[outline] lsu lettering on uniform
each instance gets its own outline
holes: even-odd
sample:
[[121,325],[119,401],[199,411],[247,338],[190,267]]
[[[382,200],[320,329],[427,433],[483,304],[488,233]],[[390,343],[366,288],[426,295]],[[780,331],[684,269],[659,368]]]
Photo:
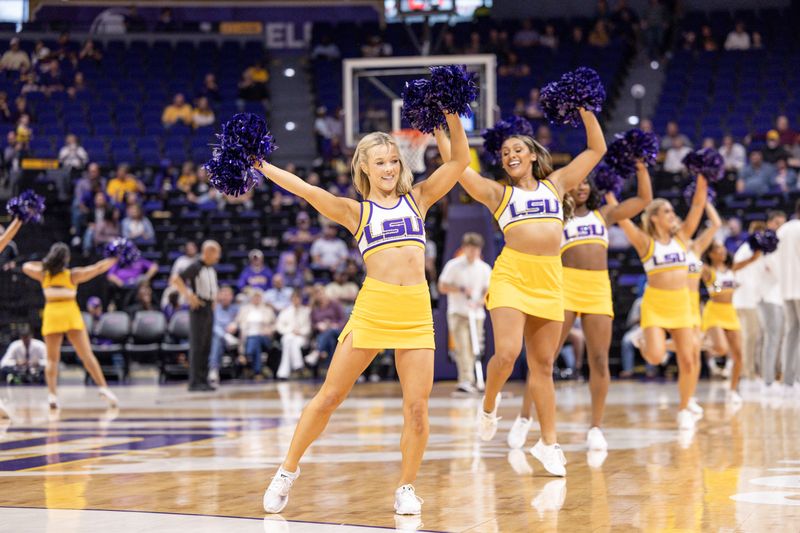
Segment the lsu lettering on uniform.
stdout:
[[[396,349],[434,348],[434,331],[429,289],[427,283],[408,286],[395,285],[367,277],[356,299],[350,318],[339,336],[340,343],[352,332],[353,348]],[[358,228],[354,236],[364,260],[372,255],[388,248],[408,246],[418,247],[424,251],[426,240],[424,221],[411,193],[398,198],[397,204],[390,208],[384,208],[370,201],[361,201],[361,216]]]
[[[505,246],[493,266],[486,302],[489,310],[501,307],[515,308],[526,314],[550,320],[564,322],[563,285],[563,271],[560,256],[542,256],[522,253]],[[509,228],[522,224],[543,223],[563,225],[563,208],[555,187],[548,179],[538,181],[537,189],[532,191],[510,186],[505,187],[503,198],[494,215],[504,234]]]
[[[666,329],[673,329],[692,328],[691,306],[688,286],[685,282],[682,288],[669,290],[654,288],[648,282],[642,300],[640,325],[643,330],[649,327],[658,327]],[[644,269],[648,277],[657,273],[678,270],[688,273],[687,253],[686,246],[679,240],[672,237],[667,244],[663,244],[652,238],[647,252],[642,259]]]
[[699,280],[702,274],[703,264],[702,260],[698,258],[693,251],[687,249],[687,259],[688,275],[690,283],[689,288],[692,322],[692,327],[701,327],[702,321],[700,307],[700,303]]
[[722,302],[714,301],[714,296],[722,294],[731,295],[735,290],[737,286],[734,273],[731,269],[720,270],[718,269],[712,269],[710,279],[706,284],[706,289],[711,297],[703,310],[702,317],[702,331],[704,332],[713,327],[719,327],[725,330],[732,331],[737,331],[741,330],[741,325],[736,310],[731,302]]
[[70,269],[66,269],[55,275],[51,275],[48,271],[44,273],[44,277],[41,283],[46,299],[43,312],[42,335],[45,336],[51,334],[64,333],[75,330],[85,330],[85,325],[76,299],[77,287],[72,281]]
[[[612,293],[608,270],[592,270],[563,267],[563,281],[564,309],[580,314],[590,314],[614,316],[613,307]],[[561,249],[562,255],[566,250],[579,246],[589,244],[598,244],[608,249],[608,231],[606,223],[599,211],[595,210],[581,216],[576,216],[568,221],[564,225]]]

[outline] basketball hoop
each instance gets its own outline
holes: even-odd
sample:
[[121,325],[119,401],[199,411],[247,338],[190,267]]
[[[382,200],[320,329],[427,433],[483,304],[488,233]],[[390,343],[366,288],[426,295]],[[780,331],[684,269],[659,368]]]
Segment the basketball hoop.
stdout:
[[409,166],[410,170],[415,174],[425,172],[426,168],[425,159],[425,154],[430,140],[432,136],[421,132],[415,129],[402,129],[393,132],[393,136],[404,159]]

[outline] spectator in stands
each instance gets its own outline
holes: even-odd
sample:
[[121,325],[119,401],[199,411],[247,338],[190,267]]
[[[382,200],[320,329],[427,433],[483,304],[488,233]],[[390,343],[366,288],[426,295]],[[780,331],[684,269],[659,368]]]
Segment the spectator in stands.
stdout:
[[207,73],[204,78],[203,84],[198,92],[198,96],[205,97],[210,101],[217,103],[221,102],[222,98],[217,82],[215,74],[211,73]]
[[212,338],[209,359],[209,370],[208,381],[213,385],[219,384],[219,373],[220,363],[226,347],[230,344],[227,339],[238,330],[235,323],[236,318],[239,313],[239,307],[234,301],[234,294],[233,289],[228,285],[220,287],[214,309],[214,317]]
[[8,94],[4,91],[0,91],[0,121],[5,123],[9,123],[13,122],[12,117],[12,112],[8,100]]
[[593,47],[604,48],[610,45],[610,38],[605,20],[599,19],[595,23],[588,37],[588,44]]
[[89,156],[85,149],[78,143],[77,135],[69,133],[66,137],[64,146],[59,150],[58,159],[61,167],[67,169],[73,176],[83,170],[89,162]]
[[210,186],[209,181],[209,175],[205,167],[200,167],[197,173],[197,181],[190,189],[187,194],[187,200],[196,205],[201,209],[206,210],[212,210],[217,208],[217,200],[219,195],[217,190]]
[[762,149],[763,158],[764,162],[774,165],[780,160],[784,160],[790,158],[790,152],[781,144],[779,131],[773,129],[768,132],[766,136],[766,147]]
[[177,23],[173,20],[172,11],[170,8],[162,8],[159,15],[158,20],[154,28],[154,31],[159,32],[172,32],[177,31],[178,27]]
[[237,315],[235,322],[241,338],[244,343],[244,351],[246,359],[250,362],[255,378],[259,380],[263,378],[261,373],[262,363],[262,353],[270,349],[276,326],[276,314],[264,299],[263,291],[259,289],[254,289],[251,294],[248,303],[241,307]]
[[170,321],[177,311],[188,309],[188,305],[181,302],[182,297],[176,290],[171,287],[169,287],[163,291],[161,308],[167,321]]
[[701,149],[716,149],[716,143],[714,139],[710,137],[704,137],[701,145]]
[[94,196],[97,192],[101,192],[105,191],[106,187],[105,179],[102,177],[99,164],[95,163],[90,163],[83,175],[76,183],[73,194],[72,209],[72,225],[71,234],[80,236],[85,228],[86,220],[87,215],[94,209]]
[[215,114],[209,105],[209,100],[205,97],[201,97],[197,99],[196,106],[192,112],[192,124],[195,129],[211,126],[215,123]]
[[28,105],[26,97],[22,95],[15,98],[14,108],[12,111],[12,122],[16,124],[20,119],[23,115],[27,115],[30,119],[31,122],[35,122],[36,117],[35,115]]
[[85,78],[82,72],[76,72],[72,80],[71,84],[67,88],[67,93],[69,97],[74,99],[80,94],[86,92],[87,88],[85,81]]
[[333,355],[338,341],[338,337],[344,326],[347,318],[343,306],[336,300],[330,298],[322,284],[315,284],[312,290],[312,301],[310,317],[313,331],[316,335],[315,343],[317,348],[304,358],[307,365],[314,366],[321,359],[327,359]]
[[183,94],[177,93],[173,98],[172,103],[165,107],[163,111],[161,120],[164,127],[169,128],[180,122],[185,125],[192,125],[192,106],[186,102]]
[[155,232],[151,221],[143,215],[142,207],[138,204],[127,206],[126,214],[128,215],[122,220],[121,231],[123,237],[133,240],[140,244],[147,243],[155,243]]
[[120,237],[119,222],[119,212],[109,204],[108,197],[103,191],[97,191],[94,196],[93,209],[88,219],[88,225],[83,242],[83,251],[87,255],[98,247],[106,244],[115,238]]
[[70,35],[68,31],[62,31],[59,36],[52,55],[57,60],[65,64],[72,63],[73,65],[77,57],[77,53],[75,45],[70,41]]
[[27,151],[24,145],[18,141],[16,131],[8,131],[6,139],[6,145],[3,149],[3,167],[5,174],[3,181],[8,183],[12,195],[16,195],[19,191],[19,184],[22,174],[21,161],[25,156]]
[[8,50],[0,57],[0,70],[13,71],[19,71],[25,68],[31,68],[31,62],[27,52],[26,52],[20,48],[20,39],[14,36],[10,41]]
[[736,250],[748,239],[748,233],[743,230],[743,226],[741,220],[736,217],[730,217],[725,224],[725,232],[727,235],[724,240],[724,245],[731,255],[734,255]]
[[670,148],[666,150],[666,154],[663,164],[663,171],[674,174],[683,172],[685,169],[683,162],[683,158],[693,150],[684,144],[683,139],[679,136],[672,141]]
[[92,318],[93,323],[96,325],[100,320],[104,314],[104,310],[102,301],[98,296],[93,296],[87,299],[86,309],[89,314]]
[[302,292],[296,288],[291,295],[291,304],[280,312],[277,319],[277,331],[281,334],[282,356],[276,376],[279,379],[288,379],[292,371],[304,368],[302,350],[308,345],[311,333],[310,309],[302,303]]
[[349,313],[353,306],[359,289],[357,285],[348,279],[344,265],[334,273],[332,281],[325,286],[325,290],[329,298],[338,301],[345,309]]
[[752,40],[751,49],[756,50],[761,50],[764,48],[762,36],[760,32],[754,31],[752,34]]
[[282,275],[285,282],[288,286],[295,288],[301,288],[305,286],[306,282],[305,269],[305,265],[300,264],[296,254],[292,251],[282,253],[279,261],[278,272]]
[[316,110],[316,117],[313,125],[317,147],[317,152],[326,160],[330,159],[331,151],[331,141],[333,137],[333,133],[330,131],[329,124],[327,120],[327,109],[323,106],[319,106]]
[[30,115],[24,114],[19,117],[15,131],[17,143],[21,145],[24,150],[28,150],[33,136],[33,131],[30,125]]
[[771,189],[784,193],[796,190],[797,186],[797,175],[796,171],[788,167],[787,160],[785,159],[779,159],[775,164],[776,172],[771,185]]
[[311,54],[311,59],[334,60],[341,58],[341,52],[337,44],[331,39],[330,35],[322,35],[320,42],[313,47]]
[[661,50],[667,17],[667,13],[665,8],[662,4],[661,0],[650,0],[649,4],[642,19],[641,25],[644,32],[646,48],[648,55],[651,60],[657,60],[661,54]]
[[785,115],[781,115],[776,118],[775,126],[780,138],[780,144],[787,147],[791,147],[800,141],[800,135],[794,130],[790,126],[788,117]]
[[257,61],[243,72],[241,80],[238,86],[239,87],[238,96],[240,109],[244,107],[244,102],[253,102],[260,101],[266,107],[269,94],[267,85],[269,78],[269,73],[266,68],[263,61]]
[[68,84],[67,78],[61,68],[60,64],[56,59],[52,59],[49,63],[49,68],[39,76],[39,90],[49,96],[54,93],[63,91]]
[[138,289],[141,285],[148,285],[152,279],[158,272],[158,264],[141,257],[136,260],[124,266],[117,263],[108,271],[107,278],[112,287],[112,297],[118,310],[126,309],[132,302],[137,293]]
[[506,58],[504,64],[499,67],[498,74],[505,77],[525,77],[530,75],[530,67],[526,64],[520,62],[517,54],[513,52],[506,53]]
[[513,41],[514,46],[518,48],[529,48],[537,45],[539,40],[539,33],[534,28],[533,21],[529,18],[522,20],[521,28],[514,34]]
[[78,55],[78,60],[79,64],[84,62],[94,64],[99,64],[103,57],[102,51],[98,50],[93,41],[89,38],[83,45]]
[[187,160],[182,164],[181,171],[176,183],[176,188],[187,194],[191,192],[192,187],[194,187],[198,180],[194,162]]
[[253,290],[266,291],[270,286],[270,280],[272,277],[272,270],[265,264],[263,251],[257,249],[253,249],[248,253],[249,265],[243,269],[238,279],[237,286],[239,291],[249,293]]
[[482,51],[481,37],[479,32],[474,31],[470,33],[469,43],[465,49],[464,53],[469,55],[480,54]]
[[729,33],[725,41],[724,46],[725,50],[731,51],[738,50],[749,50],[751,46],[751,42],[750,35],[745,30],[745,24],[741,21],[737,21],[734,30]]
[[24,325],[19,330],[19,339],[12,342],[8,347],[0,363],[0,374],[3,382],[10,383],[14,382],[21,383],[42,383],[44,379],[43,372],[47,362],[46,346],[44,342],[33,338],[29,325]]
[[738,176],[744,167],[746,160],[746,152],[744,147],[740,144],[734,141],[732,134],[726,134],[722,140],[722,144],[719,149],[719,153],[723,158],[726,171],[731,172],[735,172]]
[[388,57],[393,55],[393,49],[391,44],[384,42],[382,38],[378,35],[372,35],[367,38],[367,40],[361,47],[361,53],[363,57]]
[[525,116],[530,120],[542,120],[544,117],[540,102],[540,89],[535,87],[530,90],[528,102],[525,105]]
[[343,240],[338,237],[338,229],[336,225],[330,223],[324,226],[321,238],[315,240],[311,247],[310,252],[312,260],[312,268],[326,270],[332,273],[339,269],[343,265],[349,254],[347,245]]
[[283,238],[284,242],[293,245],[299,244],[304,246],[307,250],[311,245],[319,236],[319,229],[312,226],[310,217],[306,211],[300,211],[296,217],[296,227],[291,229],[284,233]]
[[525,116],[526,106],[526,102],[524,98],[515,99],[514,107],[512,113],[513,115],[523,117]]
[[450,31],[445,31],[442,37],[438,52],[442,55],[456,55],[462,53],[461,48],[457,44],[455,39],[455,35]]
[[272,287],[265,292],[264,298],[267,304],[271,305],[278,313],[290,305],[293,289],[285,285],[284,278],[281,273],[276,273],[272,278]]
[[129,165],[125,163],[121,163],[117,167],[115,175],[108,183],[106,191],[113,201],[117,203],[123,203],[126,194],[131,193],[145,193],[145,185],[135,177],[130,171]]
[[767,192],[771,183],[773,182],[776,172],[774,166],[764,161],[762,152],[759,150],[752,150],[749,157],[749,162],[742,171],[740,178],[737,182],[737,192],[748,192],[761,194]]
[[678,124],[674,121],[668,121],[666,129],[666,133],[661,140],[661,151],[668,151],[679,138],[683,147],[692,148],[692,144],[688,137],[679,131]]
[[643,132],[648,133],[654,133],[654,129],[653,124],[651,120],[646,118],[642,118],[639,127]]
[[153,296],[152,289],[149,284],[144,283],[139,285],[136,291],[136,295],[134,301],[124,310],[133,318],[139,311],[157,311],[158,309],[153,301]]
[[701,29],[701,45],[702,49],[706,52],[714,52],[718,50],[719,46],[713,34],[711,27],[707,25],[703,25]]
[[549,126],[545,124],[541,124],[536,130],[535,139],[536,137],[537,142],[546,148],[551,152],[555,151],[557,147],[555,143],[552,131]]
[[682,50],[687,51],[694,51],[697,43],[697,34],[693,31],[687,31],[682,33],[682,37],[681,46]]
[[500,33],[497,29],[491,28],[488,34],[488,40],[483,45],[482,52],[496,55],[500,62],[504,62],[507,54],[509,52],[508,43],[501,40]]
[[46,60],[50,57],[51,53],[50,49],[48,48],[42,40],[38,40],[34,46],[34,50],[30,57],[32,65],[35,69],[40,63]]
[[349,175],[345,173],[341,173],[336,176],[335,182],[328,187],[329,192],[336,195],[351,198],[356,198],[356,193]]
[[539,41],[539,45],[552,50],[557,50],[559,46],[559,40],[555,28],[552,24],[546,24],[544,32],[540,37]]

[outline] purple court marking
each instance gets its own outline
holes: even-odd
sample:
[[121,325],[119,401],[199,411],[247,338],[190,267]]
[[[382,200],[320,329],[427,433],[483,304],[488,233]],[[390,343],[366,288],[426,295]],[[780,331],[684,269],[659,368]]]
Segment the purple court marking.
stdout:
[[[43,510],[52,509],[82,511],[101,511],[105,512],[134,513],[183,516],[237,519],[259,521],[263,521],[265,518],[253,517],[248,517],[225,515],[182,513],[178,513],[138,510],[108,509],[82,508],[81,509],[65,508],[54,508],[30,506],[0,506],[0,509],[38,509]],[[382,529],[390,531],[398,531],[393,527],[360,524],[298,520],[286,520],[287,523],[329,525],[367,528]],[[421,533],[453,533],[448,531],[436,530],[421,530],[415,530]]]

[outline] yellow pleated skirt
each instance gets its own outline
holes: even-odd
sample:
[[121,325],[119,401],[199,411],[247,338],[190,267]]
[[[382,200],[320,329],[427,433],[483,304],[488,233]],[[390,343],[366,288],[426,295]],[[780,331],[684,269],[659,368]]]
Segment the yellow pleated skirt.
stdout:
[[338,338],[339,342],[343,342],[348,335],[352,333],[353,348],[372,349],[435,349],[433,322],[429,288],[426,283],[408,286],[403,286],[387,283],[367,277],[357,296],[350,318]]
[[526,314],[549,320],[564,322],[563,283],[563,270],[560,256],[542,256],[526,254],[505,247],[495,262],[491,275],[486,301],[488,310],[503,307],[507,307],[519,310]]
[[736,311],[732,303],[722,303],[709,300],[704,307],[702,315],[702,331],[704,332],[714,327],[720,327],[725,330],[734,331],[741,330],[741,325]]
[[51,334],[64,333],[74,330],[85,330],[85,325],[76,301],[72,300],[67,301],[47,302],[44,307],[43,313],[42,336]]
[[688,286],[682,289],[672,290],[657,289],[647,285],[642,300],[640,326],[643,330],[649,327],[658,327],[666,329],[692,328],[692,313]]
[[565,310],[572,311],[579,314],[607,315],[613,318],[613,303],[611,285],[607,270],[589,270],[563,267],[563,283],[564,305]]
[[690,290],[689,294],[691,309],[692,327],[701,327],[702,323],[702,319],[700,307],[700,295],[699,291],[694,291]]

